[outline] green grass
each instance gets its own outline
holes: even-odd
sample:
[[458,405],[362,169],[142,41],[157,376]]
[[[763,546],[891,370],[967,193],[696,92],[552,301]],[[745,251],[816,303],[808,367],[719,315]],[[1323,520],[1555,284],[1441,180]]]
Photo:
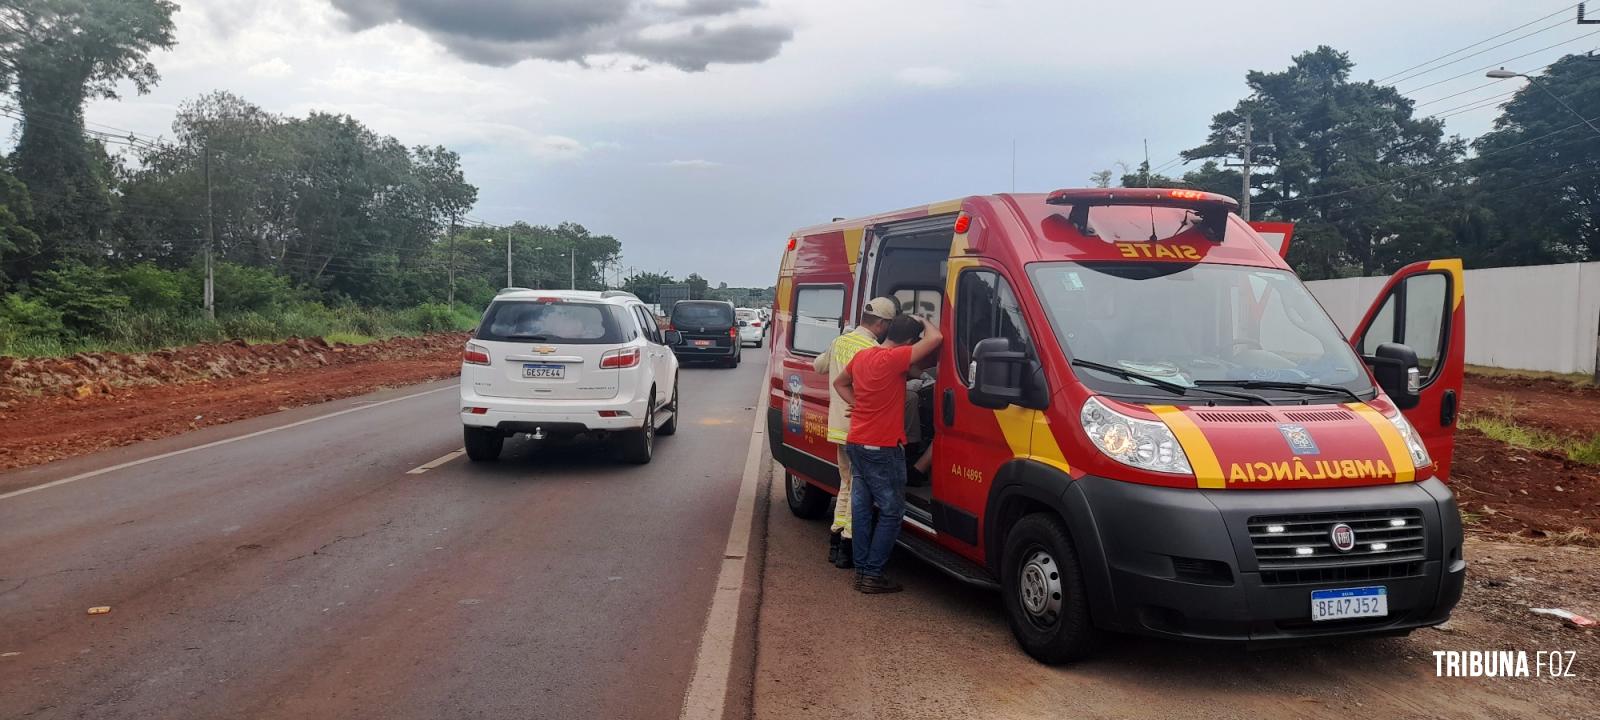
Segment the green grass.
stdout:
[[363,345],[368,344],[377,340],[376,338],[358,333],[348,332],[334,332],[323,335],[323,339],[330,344]]
[[1583,439],[1557,434],[1518,424],[1504,416],[1481,413],[1463,415],[1462,426],[1474,429],[1491,438],[1519,448],[1559,453],[1576,462],[1600,465],[1600,436]]
[[88,337],[65,333],[52,336],[25,335],[0,327],[0,355],[23,357],[58,357],[84,352],[145,352],[160,349],[243,338],[252,343],[276,342],[292,337],[320,337],[331,343],[364,344],[377,340],[439,332],[471,330],[479,320],[477,310],[463,305],[428,304],[404,309],[366,308],[351,306],[329,307],[314,303],[298,303],[273,312],[242,312],[210,320],[196,312],[149,311],[122,311],[107,319],[104,331]]

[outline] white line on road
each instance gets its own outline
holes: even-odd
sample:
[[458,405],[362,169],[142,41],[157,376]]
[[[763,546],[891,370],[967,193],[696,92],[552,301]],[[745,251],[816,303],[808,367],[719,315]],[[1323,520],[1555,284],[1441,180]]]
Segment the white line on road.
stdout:
[[406,472],[408,474],[419,475],[452,461],[460,457],[466,453],[464,448],[458,449]]
[[448,390],[457,390],[456,386],[452,385],[350,408],[262,430],[118,464],[41,484],[1,494],[0,501],[34,492],[91,478],[144,464],[257,437],[352,413],[370,409]]
[[683,720],[722,720],[730,673],[753,516],[765,436],[765,424],[769,395],[768,389],[769,375],[763,372],[753,429],[739,493],[713,598],[697,653],[692,677],[680,716]]

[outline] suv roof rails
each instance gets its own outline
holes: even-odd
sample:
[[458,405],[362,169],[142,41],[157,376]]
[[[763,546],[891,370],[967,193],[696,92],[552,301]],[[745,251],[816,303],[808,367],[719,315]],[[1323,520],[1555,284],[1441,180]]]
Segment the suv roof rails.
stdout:
[[505,287],[500,289],[497,293],[497,295],[521,291],[531,291],[531,288],[512,286],[514,287]]
[[623,290],[606,290],[601,293],[601,298],[628,297],[638,299],[634,293]]

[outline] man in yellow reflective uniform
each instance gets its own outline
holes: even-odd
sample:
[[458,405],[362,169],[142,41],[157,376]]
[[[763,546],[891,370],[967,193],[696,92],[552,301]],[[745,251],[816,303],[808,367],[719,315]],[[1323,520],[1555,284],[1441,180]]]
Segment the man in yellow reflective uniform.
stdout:
[[863,309],[860,323],[855,329],[836,338],[827,350],[817,356],[812,366],[818,373],[828,373],[830,397],[828,419],[828,441],[835,444],[840,480],[829,544],[829,561],[840,569],[853,568],[851,513],[851,465],[845,450],[846,438],[849,432],[849,407],[838,394],[832,383],[860,350],[878,345],[893,318],[898,314],[898,304],[890,298],[880,297],[869,301]]

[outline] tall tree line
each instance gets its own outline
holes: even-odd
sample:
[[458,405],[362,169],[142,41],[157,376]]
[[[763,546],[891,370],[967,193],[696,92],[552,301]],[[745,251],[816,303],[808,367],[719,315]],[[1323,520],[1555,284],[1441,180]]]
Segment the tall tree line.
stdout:
[[1147,162],[1121,178],[1123,186],[1188,186],[1238,197],[1243,187],[1240,173],[1221,162],[1236,155],[1248,117],[1257,167],[1250,180],[1254,219],[1286,220],[1298,224],[1289,259],[1303,276],[1317,278],[1384,273],[1419,259],[1458,256],[1477,267],[1600,260],[1600,138],[1550,95],[1554,93],[1585,118],[1600,119],[1600,55],[1569,55],[1549,66],[1539,79],[1550,94],[1529,84],[1505,105],[1492,130],[1471,141],[1444,134],[1442,119],[1418,116],[1414,102],[1389,85],[1350,79],[1354,65],[1346,53],[1322,46],[1294,57],[1289,67],[1278,72],[1252,71],[1245,78],[1251,94],[1213,117],[1206,142],[1181,153],[1184,161],[1202,163],[1179,178],[1153,174]]

